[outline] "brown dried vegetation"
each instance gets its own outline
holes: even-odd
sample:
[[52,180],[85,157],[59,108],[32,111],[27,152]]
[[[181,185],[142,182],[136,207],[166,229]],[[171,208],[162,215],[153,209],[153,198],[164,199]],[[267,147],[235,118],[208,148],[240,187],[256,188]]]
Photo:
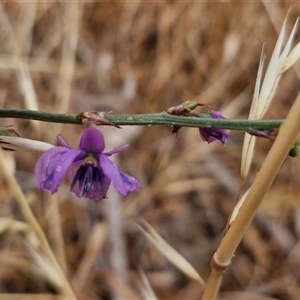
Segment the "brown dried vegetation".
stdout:
[[[247,118],[263,43],[267,58],[271,55],[279,30],[289,8],[289,2],[194,2],[186,3],[173,1],[153,2],[92,2],[88,3],[46,2],[20,2],[0,1],[0,106],[8,108],[26,108],[61,113],[87,111],[111,111],[115,114],[159,112],[190,99],[209,104],[212,109],[219,110],[228,118]],[[240,185],[239,175],[243,133],[233,131],[225,148],[218,142],[208,145],[202,142],[197,129],[181,129],[178,141],[167,127],[131,128],[103,128],[108,149],[130,142],[130,148],[118,158],[122,168],[139,179],[143,187],[141,192],[134,193],[123,199],[112,190],[108,199],[97,203],[77,198],[69,192],[68,184],[62,185],[57,195],[51,197],[37,189],[33,172],[38,155],[31,153],[16,153],[7,157],[38,221],[45,232],[50,244],[79,299],[152,299],[154,294],[159,299],[200,299],[203,288],[170,263],[145,237],[138,225],[142,219],[149,223],[166,242],[177,251],[206,279],[210,270],[210,260],[219,243],[229,215],[234,206]],[[298,239],[300,235],[299,158],[288,158],[225,274],[220,293],[220,299],[295,299],[300,297],[300,249]],[[0,299],[28,299],[52,299],[61,299],[54,283],[44,274],[51,271],[38,264],[31,248],[30,231],[6,182],[2,177],[0,193]],[[12,124],[20,136],[55,143],[55,137],[60,132],[72,146],[77,146],[83,127],[2,119],[1,126]],[[284,118],[299,90],[299,64],[284,74],[275,99],[266,118]],[[269,141],[259,140],[251,173],[253,179],[271,144]],[[289,15],[290,27],[300,13],[300,4],[294,3]],[[22,80],[33,94],[21,88]],[[21,68],[29,75],[25,81]]]

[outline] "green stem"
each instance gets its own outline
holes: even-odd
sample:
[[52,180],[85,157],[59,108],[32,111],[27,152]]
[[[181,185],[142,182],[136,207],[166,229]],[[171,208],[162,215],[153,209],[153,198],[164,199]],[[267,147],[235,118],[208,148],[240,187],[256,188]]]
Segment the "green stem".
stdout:
[[0,109],[0,118],[15,118],[26,119],[43,121],[48,122],[58,123],[77,124],[81,124],[80,118],[80,114],[63,114],[51,113],[39,111],[28,110],[22,109]]
[[[279,128],[283,120],[240,120],[216,119],[210,118],[178,116],[169,114],[165,112],[160,113],[127,115],[105,115],[105,118],[116,125],[122,126],[133,125],[167,125],[204,128],[220,128],[245,131],[250,131],[255,129],[266,130]],[[16,118],[36,120],[47,122],[71,124],[82,124],[81,113],[77,114],[60,114],[37,111],[18,109],[0,109],[0,118]]]
[[255,129],[272,129],[279,128],[283,120],[232,120],[224,119],[202,118],[181,116],[171,115],[167,113],[158,113],[154,114],[126,115],[112,116],[106,116],[107,119],[115,124],[120,126],[123,125],[173,125],[189,127],[208,128],[220,128],[238,130],[247,131]]

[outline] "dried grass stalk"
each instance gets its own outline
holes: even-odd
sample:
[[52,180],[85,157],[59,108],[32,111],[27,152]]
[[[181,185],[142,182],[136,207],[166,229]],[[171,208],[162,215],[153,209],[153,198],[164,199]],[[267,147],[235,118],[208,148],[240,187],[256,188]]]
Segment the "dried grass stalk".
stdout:
[[277,137],[253,183],[245,200],[236,217],[221,242],[221,243],[212,260],[212,270],[207,282],[203,297],[202,299],[215,299],[217,295],[223,273],[229,264],[234,253],[247,229],[249,226],[275,177],[288,154],[292,145],[300,132],[300,124],[298,121],[300,118],[300,95],[299,93],[286,119],[281,126]]

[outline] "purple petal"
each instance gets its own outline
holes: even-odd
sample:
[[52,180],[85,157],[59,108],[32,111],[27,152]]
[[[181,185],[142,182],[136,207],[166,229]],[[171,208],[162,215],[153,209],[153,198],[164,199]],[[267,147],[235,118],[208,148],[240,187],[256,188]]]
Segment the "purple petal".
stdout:
[[102,153],[104,149],[105,145],[103,136],[102,134],[97,128],[93,127],[88,127],[83,133],[80,143],[79,148],[88,152],[97,153]]
[[128,175],[120,171],[120,170],[119,166],[115,163],[109,160],[107,156],[105,154],[101,154],[103,155],[100,155],[100,164],[103,171],[105,175],[110,178],[113,183],[115,188],[123,195],[125,195],[130,192],[135,190],[139,190],[140,188],[140,184],[135,178]]
[[209,112],[212,118],[217,119],[225,119],[227,118],[223,117],[223,115],[218,111],[210,110]]
[[36,164],[35,169],[35,174],[37,183],[40,188],[47,190],[51,192],[51,194],[57,192],[58,188],[62,181],[69,167],[76,158],[78,156],[83,152],[80,150],[70,149],[62,146],[58,146],[52,148],[46,152],[42,154]]
[[217,140],[218,140],[224,145],[225,145],[228,139],[229,134],[230,130],[226,129],[219,129],[217,128],[213,129],[199,128],[199,130],[201,137],[203,141],[208,143],[209,144]]
[[60,145],[67,148],[71,149],[72,147],[68,145],[66,141],[61,137],[63,136],[58,135],[57,138]]
[[[211,129],[207,128],[199,128],[200,135],[203,141],[205,141],[208,143],[210,143],[217,140],[221,141],[223,144],[224,145],[227,141],[229,136],[230,130],[226,129],[212,128]],[[211,110],[206,113],[212,118],[217,119],[226,119],[226,118],[222,116],[222,114],[218,111]]]
[[208,142],[206,143],[210,143],[217,140],[221,141],[223,144],[223,145],[227,142],[229,135],[230,130],[224,129],[220,129],[216,128],[212,129],[200,128],[199,130],[202,140]]
[[140,183],[133,177],[125,173],[121,172],[120,172],[123,183],[124,186],[127,192],[131,192],[135,190],[140,190],[141,188]]
[[128,148],[130,146],[127,144],[125,145],[124,145],[108,152],[102,154],[105,154],[106,156],[110,156],[114,154],[122,151]]
[[87,198],[91,200],[100,200],[104,198],[110,185],[111,181],[105,174],[103,174],[101,169],[99,169],[99,176],[96,177],[87,192],[83,191],[83,186],[80,185],[80,181],[78,180],[74,182],[77,172],[82,165],[82,159],[81,161],[77,161],[73,163],[69,169],[67,174],[68,180],[71,186],[71,190],[76,194],[76,196],[80,198],[83,197]]

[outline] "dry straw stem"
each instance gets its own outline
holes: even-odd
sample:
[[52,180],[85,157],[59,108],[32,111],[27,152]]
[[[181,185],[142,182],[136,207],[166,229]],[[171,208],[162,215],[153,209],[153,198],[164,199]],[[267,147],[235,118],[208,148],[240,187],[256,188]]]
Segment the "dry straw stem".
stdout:
[[[64,14],[63,35],[62,54],[58,77],[58,81],[56,93],[56,98],[54,107],[54,111],[64,113],[68,111],[69,104],[71,95],[72,86],[72,82],[75,70],[76,64],[76,52],[82,15],[82,2],[73,2],[71,3],[64,3]],[[60,132],[62,128],[61,124],[55,126],[55,132]]]
[[[20,87],[23,93],[25,105],[26,109],[37,110],[38,108],[37,99],[31,76],[31,75],[28,69],[27,62],[21,58],[22,52],[22,48],[15,34],[11,23],[4,11],[0,1],[0,8],[1,24],[6,30],[6,31],[10,37],[10,40],[13,44],[14,49],[13,54],[17,62],[17,74],[19,82]],[[24,30],[28,25],[31,32],[31,25],[33,24],[35,8],[34,9],[35,5],[27,4],[26,8],[30,5],[32,9],[28,9],[33,13],[31,14],[25,13],[29,22],[25,27],[24,24],[19,24],[19,28]],[[30,122],[37,133],[41,132],[40,131],[40,125],[38,122],[31,120]],[[26,42],[28,47],[29,45],[30,39],[27,38],[26,41],[20,43]],[[25,21],[25,19],[22,20]]]
[[46,201],[47,205],[48,205],[47,210],[49,212],[47,216],[47,222],[49,227],[48,236],[54,253],[60,266],[65,274],[67,273],[67,266],[65,250],[65,245],[63,236],[62,227],[57,225],[61,224],[61,217],[59,209],[59,202],[57,194],[51,195],[47,193],[46,197],[49,197]]
[[103,222],[99,222],[94,225],[86,243],[86,247],[85,251],[81,260],[78,264],[77,269],[74,275],[72,280],[72,284],[74,288],[78,293],[84,289],[84,285],[88,283],[89,277],[100,255],[103,255],[103,250],[107,242],[108,230],[107,225]]
[[268,190],[285,159],[292,145],[300,132],[300,95],[299,93],[286,119],[281,126],[277,137],[273,145],[265,159],[247,196],[237,216],[231,225],[225,236],[223,238],[219,247],[212,260],[212,270],[207,282],[206,288],[204,292],[203,299],[215,299],[217,295],[223,273],[229,264],[234,253],[247,229],[255,215]]
[[60,285],[57,287],[62,295],[66,296],[69,299],[76,299],[76,298],[69,283],[59,265],[50,247],[46,237],[44,233],[32,212],[28,204],[27,200],[22,191],[18,183],[8,167],[4,158],[3,153],[1,148],[0,151],[0,169],[3,175],[7,182],[12,193],[17,201],[20,208],[26,221],[32,228],[32,229],[36,234],[39,239],[41,246],[43,252],[56,271],[60,278]]

